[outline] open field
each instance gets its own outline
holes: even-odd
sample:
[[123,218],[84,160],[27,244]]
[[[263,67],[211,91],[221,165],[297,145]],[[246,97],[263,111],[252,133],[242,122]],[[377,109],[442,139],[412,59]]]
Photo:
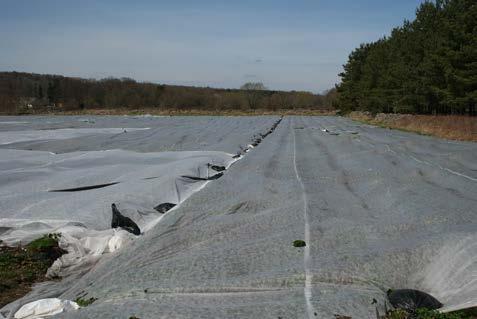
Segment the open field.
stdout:
[[[336,315],[375,319],[376,309],[383,313],[388,289],[411,288],[428,292],[444,304],[444,311],[477,306],[477,287],[474,281],[477,268],[477,143],[451,141],[363,124],[339,117],[285,116],[280,123],[278,116],[244,117],[211,117],[99,116],[76,116],[40,116],[0,117],[0,239],[9,242],[46,232],[65,233],[61,240],[71,248],[70,236],[77,239],[79,248],[86,248],[81,267],[65,258],[55,271],[64,279],[37,286],[30,294],[3,308],[0,313],[12,314],[24,303],[46,297],[74,300],[95,298],[94,304],[62,314],[56,318],[308,318],[332,318]],[[112,202],[141,227],[142,235],[136,236],[110,227]],[[167,202],[180,204],[163,215],[154,210],[153,206]],[[224,167],[224,174],[215,180],[205,180],[213,174],[210,163]],[[108,240],[107,246],[95,251],[86,243],[101,243],[104,237]],[[114,250],[110,244],[112,239],[122,242]],[[255,148],[250,146],[260,136],[265,136]]]
[[426,135],[430,135],[453,140],[472,141],[477,142],[477,117],[450,115],[442,115],[438,116],[424,115],[394,114],[380,114],[373,116],[368,113],[358,112],[352,112],[349,116],[350,118],[367,123],[384,127],[403,130]]

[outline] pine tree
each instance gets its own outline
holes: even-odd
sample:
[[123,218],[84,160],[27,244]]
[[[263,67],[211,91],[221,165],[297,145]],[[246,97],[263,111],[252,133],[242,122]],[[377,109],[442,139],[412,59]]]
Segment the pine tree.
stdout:
[[425,1],[417,10],[415,21],[405,21],[403,26],[394,29],[390,37],[368,44],[364,44],[352,52],[341,76],[342,80],[338,87],[338,107],[345,111],[358,110],[374,112],[399,112],[429,114],[448,114],[452,113],[476,115],[477,91],[477,3],[473,0],[438,0],[434,2]]

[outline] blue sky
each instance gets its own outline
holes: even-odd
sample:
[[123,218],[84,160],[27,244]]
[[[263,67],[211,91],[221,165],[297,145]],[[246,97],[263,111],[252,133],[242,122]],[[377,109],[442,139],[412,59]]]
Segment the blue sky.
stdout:
[[375,40],[389,33],[392,27],[399,25],[406,19],[412,19],[421,0],[252,0],[229,1],[208,0],[142,1],[110,0],[84,1],[56,0],[0,0],[0,70],[58,74],[91,78],[100,78],[110,76],[135,78],[136,80],[162,83],[235,88],[248,81],[261,81],[270,89],[320,91],[333,87],[350,51],[361,43]]

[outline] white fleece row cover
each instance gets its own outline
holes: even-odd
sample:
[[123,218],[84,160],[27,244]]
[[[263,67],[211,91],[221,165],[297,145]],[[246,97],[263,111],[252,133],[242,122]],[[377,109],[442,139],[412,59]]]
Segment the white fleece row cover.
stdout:
[[[222,152],[179,152],[139,153],[121,150],[82,152],[59,154],[51,154],[47,152],[14,150],[0,150],[0,195],[2,199],[0,206],[1,215],[0,224],[4,227],[13,228],[0,235],[2,240],[8,244],[17,244],[21,240],[29,241],[36,237],[35,233],[67,226],[87,227],[88,229],[101,230],[110,228],[111,220],[111,204],[116,203],[121,212],[134,220],[142,230],[149,221],[161,215],[152,208],[166,202],[177,204],[194,192],[204,182],[180,177],[184,175],[203,178],[218,173],[206,167],[208,163],[225,166],[233,161],[232,155]],[[80,188],[98,186],[98,188],[86,190]]]
[[[52,278],[83,274],[96,264],[103,255],[114,252],[133,240],[136,236],[122,229],[111,229],[111,204],[115,202],[122,214],[129,217],[138,224],[142,232],[147,231],[164,216],[153,208],[159,204],[164,203],[179,204],[208,182],[181,177],[182,175],[204,178],[218,173],[208,168],[209,163],[222,166],[228,166],[234,161],[231,154],[220,152],[180,152],[140,153],[118,150],[69,153],[57,155],[40,151],[0,150],[0,190],[2,218],[0,218],[0,240],[7,245],[25,244],[47,233],[60,233],[59,246],[69,252],[54,262],[47,272],[47,277]],[[40,318],[58,313],[70,307],[69,301],[59,301],[55,299],[41,299],[24,306],[15,314],[15,318]],[[112,185],[99,188],[75,191],[70,189],[108,184]]]
[[[212,182],[164,216],[157,225],[116,252],[106,254],[83,276],[70,275],[61,281],[39,284],[28,296],[0,310],[5,317],[27,302],[53,297],[69,300],[97,298],[95,302],[87,307],[53,316],[60,319],[173,318],[189,319],[206,318],[334,318],[339,315],[355,318],[376,318],[376,309],[383,315],[388,289],[416,289],[429,293],[444,304],[444,311],[477,305],[477,286],[475,282],[477,270],[477,143],[450,141],[364,125],[345,118],[331,117],[285,117],[275,131],[228,170],[221,179]],[[63,153],[118,148],[150,153],[167,150],[236,152],[238,145],[249,145],[257,127],[266,128],[274,118],[262,117],[249,118],[205,117],[142,119],[94,117],[94,124],[53,117],[37,120],[27,117],[11,120],[36,122],[30,126],[49,128],[42,120],[55,121],[58,128],[73,125],[110,127],[117,122],[123,127],[151,127],[151,129],[118,135],[11,144],[0,147]],[[0,183],[17,183],[38,178],[28,173]],[[153,180],[145,180],[141,190],[132,189],[125,194],[137,196],[150,190],[147,183]],[[95,193],[115,189],[126,182],[90,191]],[[306,240],[307,250],[293,246],[294,240]],[[158,198],[150,204],[130,203],[150,207],[163,201]],[[8,129],[21,129],[29,125],[11,124]],[[110,213],[109,200],[104,205],[105,215]],[[124,201],[119,201],[119,209],[128,211]],[[72,186],[68,185],[48,185],[44,189]],[[5,218],[24,218],[10,212]],[[55,167],[55,174],[63,174],[61,167]],[[85,220],[88,230],[95,226]],[[97,180],[102,183],[119,181],[115,180]]]
[[[115,202],[122,214],[131,218],[144,231],[162,215],[153,208],[159,204],[164,203],[178,204],[202,186],[206,182],[180,177],[184,175],[203,178],[218,173],[207,168],[208,163],[224,166],[228,166],[233,160],[231,155],[223,152],[180,152],[140,153],[118,150],[69,153],[57,155],[39,151],[1,150],[0,165],[2,169],[0,173],[0,211],[2,211],[0,240],[9,245],[25,244],[47,233],[62,233],[60,244],[70,251],[75,251],[74,258],[82,258],[86,256],[98,256],[105,252],[112,252],[134,236],[125,231],[111,229],[111,204]],[[94,187],[94,185],[110,185],[94,189],[81,190],[81,187]],[[68,275],[63,271],[57,269],[51,275]],[[70,258],[69,254],[60,259]]]
[[[99,117],[88,119],[73,117],[28,117],[21,121],[15,121],[10,118],[0,121],[0,239],[6,245],[25,244],[48,233],[60,233],[59,246],[69,252],[55,261],[48,271],[47,278],[63,277],[62,283],[67,287],[90,269],[104,256],[117,251],[138,237],[120,228],[111,229],[111,204],[115,203],[122,214],[136,222],[144,234],[157,224],[163,216],[153,208],[163,203],[179,204],[208,183],[205,179],[218,173],[210,168],[210,164],[228,167],[234,162],[233,155],[222,151],[214,151],[218,141],[230,146],[229,150],[239,150],[241,145],[246,145],[254,133],[260,133],[270,126],[275,118],[253,119],[240,119],[248,124],[234,127],[228,124],[217,126],[214,118],[206,118],[197,126],[191,126],[188,118],[179,118],[173,126],[159,118]],[[53,281],[40,284],[27,296],[2,309],[0,316],[20,318],[39,318],[54,314],[64,306],[68,307],[69,303],[66,299],[44,298],[57,296],[62,292]],[[187,143],[196,147],[191,151],[183,151],[184,135],[168,134],[188,130],[197,130],[195,134],[189,134]],[[191,179],[183,176],[197,177],[205,180]],[[230,119],[231,124],[236,124],[236,120]],[[211,149],[202,151],[196,148]],[[184,125],[181,130],[177,125]]]
[[[208,168],[208,163],[227,167],[233,161],[232,155],[221,152],[182,152],[140,153],[119,150],[70,153],[56,155],[47,152],[14,150],[0,150],[0,195],[2,199],[0,206],[3,218],[0,218],[0,240],[9,245],[25,244],[47,233],[60,233],[59,246],[69,252],[54,262],[47,272],[47,277],[52,278],[81,275],[95,265],[104,254],[114,252],[133,240],[136,236],[122,229],[111,229],[111,204],[115,202],[122,214],[134,220],[144,233],[164,216],[153,208],[159,204],[164,203],[179,204],[207,182],[182,178],[183,175],[205,178],[218,173]],[[31,302],[15,312],[15,318],[29,319],[46,317],[73,309],[70,301],[47,298]],[[89,190],[71,191],[60,191],[90,186],[107,184],[118,183],[108,186]]]
[[35,301],[24,305],[15,313],[14,318],[17,319],[36,319],[48,317],[59,314],[69,311],[80,309],[79,305],[75,302],[70,301],[66,300],[62,300],[57,298],[47,298],[41,300]]
[[[46,130],[29,130],[17,131],[3,132],[0,135],[0,144],[9,144],[28,141],[49,140],[56,140],[67,139],[96,134],[118,134],[141,130],[146,130],[150,128],[83,128],[81,129],[65,128],[64,129]],[[5,125],[5,123],[0,123],[1,124]]]

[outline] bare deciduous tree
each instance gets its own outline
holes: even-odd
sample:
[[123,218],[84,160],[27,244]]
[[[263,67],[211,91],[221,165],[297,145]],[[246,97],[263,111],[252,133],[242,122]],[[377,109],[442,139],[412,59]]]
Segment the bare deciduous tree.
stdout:
[[248,105],[250,109],[256,109],[258,106],[260,102],[262,96],[262,92],[261,91],[267,90],[267,89],[263,83],[259,82],[248,82],[241,86],[241,90],[246,91],[246,93]]
[[128,78],[106,78],[101,80],[66,77],[55,75],[48,75],[13,72],[0,72],[0,113],[13,114],[28,112],[29,105],[36,111],[46,110],[51,104],[62,105],[63,110],[87,109],[96,108],[149,108],[207,110],[229,110],[309,108],[322,105],[323,96],[314,94],[301,92],[270,91],[261,83],[246,83],[239,89],[223,89],[177,86],[138,82]]

